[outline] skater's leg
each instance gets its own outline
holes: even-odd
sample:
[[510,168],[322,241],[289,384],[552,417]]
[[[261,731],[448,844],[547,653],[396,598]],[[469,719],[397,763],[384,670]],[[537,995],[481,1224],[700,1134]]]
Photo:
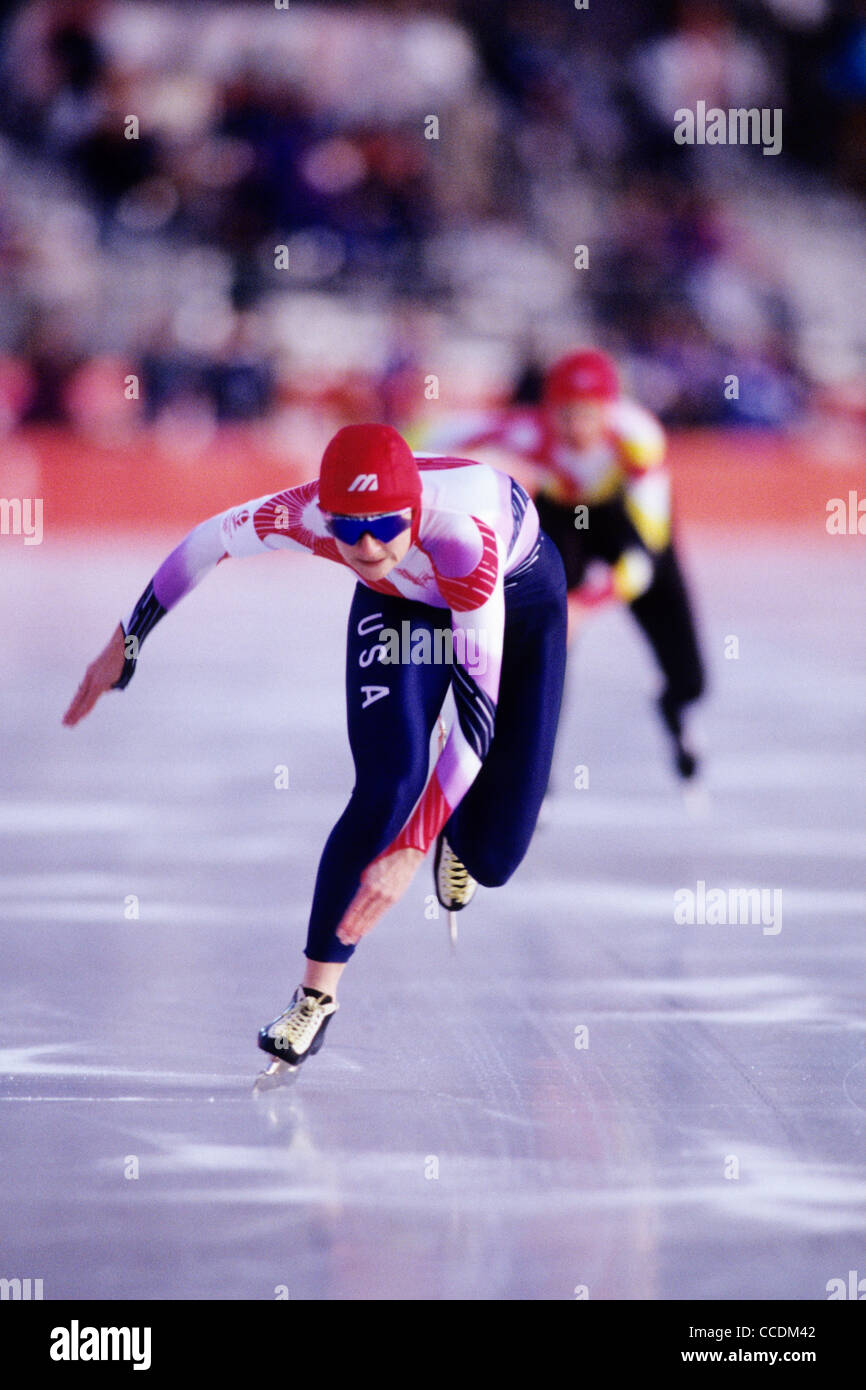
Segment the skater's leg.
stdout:
[[564,568],[567,588],[569,593],[578,589],[585,577],[588,564],[596,553],[593,548],[595,531],[590,534],[590,529],[579,529],[575,524],[576,518],[574,508],[551,500],[542,494],[535,500],[539,517],[540,527],[559,553]]
[[306,966],[302,982],[303,986],[317,990],[336,999],[338,984],[346,963],[307,960]]
[[659,702],[667,728],[676,738],[682,731],[682,713],[686,706],[699,699],[705,688],[704,670],[688,595],[674,548],[670,546],[657,557],[654,580],[645,594],[631,603],[631,611],[648,640],[665,680],[665,686]]
[[564,566],[568,595],[567,646],[572,649],[591,610],[582,602],[581,593],[591,563],[598,560],[612,567],[626,550],[645,550],[644,543],[619,498],[589,507],[585,525],[577,525],[579,518],[574,508],[540,497],[536,502],[542,527],[559,551]]
[[320,863],[311,912],[305,955],[309,961],[324,966],[348,962],[355,948],[337,940],[336,931],[360,885],[362,873],[402,829],[427,781],[430,737],[449,685],[449,667],[382,662],[381,654],[388,654],[387,646],[376,641],[386,627],[401,635],[401,623],[408,619],[414,630],[442,625],[442,610],[379,594],[359,584],[352,606],[348,631],[346,681],[348,728],[356,778],[349,804],[328,838]]
[[538,564],[509,591],[506,581],[506,636],[494,736],[480,773],[445,827],[446,839],[471,875],[486,886],[499,886],[509,878],[524,857],[533,833],[549,776],[562,697],[566,651],[566,586],[562,563],[551,541],[543,533]]
[[557,771],[563,759],[557,758],[557,754],[563,755],[566,736],[563,731],[567,726],[570,713],[574,708],[576,697],[574,672],[578,669],[579,659],[579,640],[583,617],[582,611],[580,619],[575,619],[570,599],[567,603],[567,624],[566,637],[567,661],[558,724],[558,730],[551,762],[551,768],[545,793],[546,798],[553,798],[557,795],[562,773]]
[[[585,612],[577,597],[590,561],[597,557],[593,546],[597,529],[579,528],[575,525],[576,517],[574,508],[558,503],[541,494],[536,500],[541,528],[553,543],[562,560],[568,594],[568,609],[567,645],[570,650],[578,638]],[[554,774],[550,775],[546,792],[554,794]],[[563,694],[563,700],[568,699],[567,682]],[[564,723],[560,713],[560,726]]]

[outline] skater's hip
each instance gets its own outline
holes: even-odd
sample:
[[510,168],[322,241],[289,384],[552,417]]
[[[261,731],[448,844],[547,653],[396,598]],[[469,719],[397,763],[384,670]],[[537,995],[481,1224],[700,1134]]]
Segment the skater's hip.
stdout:
[[538,539],[532,553],[520,567],[505,579],[504,587],[505,593],[506,617],[522,609],[554,610],[565,609],[567,594],[565,572],[562,559],[556,546],[544,530],[539,530]]

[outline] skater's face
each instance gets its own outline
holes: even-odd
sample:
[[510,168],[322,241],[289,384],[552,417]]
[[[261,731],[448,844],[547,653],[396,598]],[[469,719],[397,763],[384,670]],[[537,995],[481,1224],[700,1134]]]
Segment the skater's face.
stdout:
[[606,421],[606,406],[603,401],[587,399],[570,402],[557,408],[554,414],[554,425],[559,438],[565,443],[575,448],[585,448],[597,442],[604,433]]
[[[365,579],[381,580],[405,557],[412,544],[412,529],[410,524],[404,531],[386,542],[378,541],[368,530],[362,533],[357,543],[350,545],[334,537],[339,554],[348,566]],[[406,509],[401,515],[411,524],[412,509]]]

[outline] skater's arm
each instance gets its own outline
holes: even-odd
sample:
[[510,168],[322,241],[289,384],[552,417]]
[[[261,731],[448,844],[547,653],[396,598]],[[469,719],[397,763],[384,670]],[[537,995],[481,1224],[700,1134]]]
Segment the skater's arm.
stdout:
[[636,475],[629,475],[624,490],[625,511],[646,548],[653,553],[661,551],[670,542],[671,522],[671,496],[670,477],[666,469],[661,467]]
[[584,581],[568,594],[568,643],[572,641],[587,620],[612,604],[632,602],[648,590],[654,576],[654,564],[650,553],[641,546],[636,546],[623,552],[611,567],[600,562],[591,566]]
[[455,636],[464,631],[467,650],[486,654],[478,661],[454,665],[453,687],[458,716],[425,789],[411,817],[396,839],[364,870],[361,885],[340,923],[337,934],[342,944],[355,945],[404,894],[433,841],[476,778],[492,739],[501,663],[504,600],[501,582],[482,608],[463,613],[452,609]]
[[503,425],[501,417],[491,410],[458,413],[437,418],[434,424],[420,424],[413,436],[413,446],[416,452],[445,456],[458,454],[463,457],[462,451],[502,442]]
[[343,917],[337,932],[338,939],[345,945],[355,945],[406,892],[425,854],[411,847],[393,851],[387,857],[378,859],[365,870],[361,886]]
[[617,433],[618,454],[624,480],[623,496],[626,512],[644,547],[652,554],[659,552],[669,543],[671,518],[671,486],[669,470],[665,464],[666,442],[664,432],[655,418],[641,408],[630,404],[620,409]]
[[89,666],[80,685],[63,718],[63,724],[71,728],[87,715],[100,697],[114,686],[123,673],[125,662],[125,636],[123,627],[119,624],[101,653]]
[[601,609],[612,603],[631,603],[647,591],[653,580],[655,568],[653,555],[636,535],[633,543],[626,545],[612,565],[600,563],[589,566],[585,580],[569,594],[569,607],[575,623],[580,617]]
[[240,553],[237,537],[233,535],[232,519],[244,514],[251,515],[267,499],[260,498],[239,508],[213,516],[194,527],[160,565],[122,626],[125,639],[125,664],[114,688],[125,689],[134,674],[142,643],[161,619],[210,573],[218,563],[233,553]]
[[670,480],[666,469],[659,464],[639,473],[632,473],[627,476],[623,496],[625,530],[621,552],[610,568],[611,597],[621,602],[630,603],[645,594],[654,580],[656,556],[670,543]]
[[[278,549],[316,550],[318,538],[313,531],[298,525],[309,502],[317,513],[317,484],[313,483],[255,499],[208,518],[190,531],[159,567],[124,626],[127,641],[126,666],[116,688],[123,689],[133,675],[141,644],[166,613],[170,611],[222,561],[228,558],[240,558]],[[334,543],[323,538],[322,545],[325,550]]]
[[91,665],[62,722],[72,726],[88,713],[102,693],[109,689],[125,689],[134,675],[142,643],[165,614],[170,611],[225,558],[253,555],[276,549],[302,549],[337,559],[333,541],[317,532],[324,530],[317,507],[317,483],[311,483],[275,494],[268,494],[210,517],[192,529],[161,564],[136,603],[131,614],[122,621],[105,650]]
[[425,435],[422,430],[417,448],[429,454],[452,455],[474,459],[488,451],[487,458],[497,467],[523,466],[539,483],[543,477],[535,458],[543,435],[534,410],[507,408],[461,415],[439,422]]
[[617,548],[610,557],[604,578],[591,566],[584,582],[571,593],[569,600],[572,630],[580,616],[613,602],[632,603],[646,592],[654,580],[656,555],[668,544],[670,537],[670,476],[664,462],[666,444],[663,430],[649,413],[630,403],[623,403],[618,412],[613,433],[622,485],[621,504],[617,519]]
[[134,674],[142,643],[164,615],[212,569],[227,553],[219,535],[221,515],[209,519],[192,530],[161,565],[137,601],[130,615],[118,625],[105,649],[88,668],[84,678],[63,719],[64,725],[74,726],[91,710],[101,695],[112,689],[125,689]]

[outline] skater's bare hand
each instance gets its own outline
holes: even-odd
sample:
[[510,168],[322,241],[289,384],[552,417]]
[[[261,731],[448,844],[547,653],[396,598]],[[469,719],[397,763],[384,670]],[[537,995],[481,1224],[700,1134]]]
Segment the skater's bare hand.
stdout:
[[72,702],[63,717],[63,724],[71,727],[78,723],[93,707],[102,694],[109,690],[120,677],[123,671],[125,662],[125,640],[122,626],[119,624],[103,651],[89,666]]
[[355,945],[404,894],[425,854],[415,849],[398,850],[369,866],[362,876],[361,886],[346,911],[337,932],[338,939],[345,945]]

